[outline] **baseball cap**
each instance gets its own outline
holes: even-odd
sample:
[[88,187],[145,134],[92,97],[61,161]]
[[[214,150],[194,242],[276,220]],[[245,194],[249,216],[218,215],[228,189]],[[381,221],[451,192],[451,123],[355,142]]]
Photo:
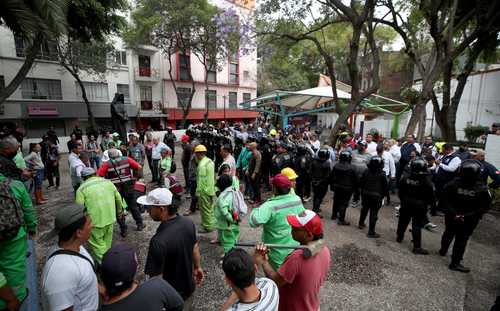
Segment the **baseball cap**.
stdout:
[[90,176],[95,174],[96,172],[93,168],[89,167],[85,167],[82,169],[81,176],[84,177]]
[[322,229],[322,223],[320,217],[314,212],[310,210],[304,210],[300,215],[291,214],[287,216],[287,220],[290,225],[294,228],[303,228],[313,235],[319,235],[323,232]]
[[101,266],[101,277],[104,284],[108,287],[118,287],[124,284],[124,283],[133,281],[137,270],[137,262],[135,250],[128,244],[121,243],[113,246],[103,255]]
[[363,145],[361,146],[367,147],[367,145],[366,141],[362,140],[360,141],[356,144],[361,145]]
[[86,209],[83,205],[75,203],[71,203],[73,204],[66,205],[58,209],[56,213],[54,224],[54,228],[49,232],[47,234],[45,238],[50,239],[56,237],[59,233],[59,232],[87,215]]
[[168,189],[164,188],[158,188],[151,191],[146,195],[141,196],[137,199],[137,203],[141,205],[148,206],[168,206],[172,204],[172,199],[173,195],[172,194]]
[[119,137],[120,135],[116,132],[115,132],[110,135],[114,137]]
[[189,136],[187,135],[182,135],[181,138],[181,142],[189,142]]
[[271,178],[271,184],[277,187],[282,188],[291,188],[291,182],[288,177],[282,174],[278,174]]

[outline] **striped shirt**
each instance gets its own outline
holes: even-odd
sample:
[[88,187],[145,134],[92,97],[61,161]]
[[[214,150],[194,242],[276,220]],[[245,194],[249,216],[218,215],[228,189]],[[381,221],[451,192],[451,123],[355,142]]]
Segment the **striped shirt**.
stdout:
[[238,301],[234,304],[228,309],[225,311],[273,311],[278,310],[279,300],[279,292],[276,284],[271,279],[265,278],[256,278],[256,286],[261,290],[260,300],[256,302],[250,303],[243,303]]

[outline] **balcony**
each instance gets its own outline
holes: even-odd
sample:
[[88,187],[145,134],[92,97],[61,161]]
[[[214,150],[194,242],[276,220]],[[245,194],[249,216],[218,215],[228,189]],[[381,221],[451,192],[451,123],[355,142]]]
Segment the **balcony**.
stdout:
[[140,101],[140,116],[143,117],[166,117],[167,115],[165,110],[161,101],[141,100]]
[[158,68],[144,67],[135,67],[134,72],[135,80],[139,82],[148,82],[155,83],[160,81],[160,72]]

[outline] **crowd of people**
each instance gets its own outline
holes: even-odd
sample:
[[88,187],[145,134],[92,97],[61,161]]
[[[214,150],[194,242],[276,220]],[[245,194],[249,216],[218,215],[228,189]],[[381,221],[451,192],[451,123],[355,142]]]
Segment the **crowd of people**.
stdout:
[[[454,239],[449,269],[465,273],[470,271],[462,262],[468,239],[490,206],[491,198],[487,187],[498,188],[500,181],[498,170],[485,160],[485,151],[469,151],[465,144],[456,149],[450,144],[433,142],[430,136],[420,145],[411,134],[403,140],[385,139],[374,131],[363,137],[352,133],[345,127],[339,130],[335,146],[320,142],[321,133],[307,128],[276,128],[268,122],[229,126],[222,122],[218,127],[200,125],[192,127],[180,138],[182,153],[180,162],[184,179],[184,188],[176,176],[175,146],[177,138],[169,127],[162,140],[151,132],[131,130],[125,138],[116,133],[104,132],[99,141],[94,133],[85,137],[77,125],[68,142],[68,164],[75,203],[57,209],[52,231],[41,238],[48,241],[56,240],[45,260],[40,283],[43,310],[192,310],[195,288],[202,285],[205,277],[200,250],[200,235],[206,235],[214,247],[221,246],[221,266],[232,293],[221,305],[221,310],[320,310],[319,291],[330,269],[331,257],[323,237],[324,197],[330,194],[333,198],[330,218],[342,226],[349,226],[355,215],[350,209],[360,207],[357,227],[364,231],[368,217],[367,237],[377,239],[381,235],[376,231],[379,209],[391,203],[391,194],[397,193],[401,204],[395,207],[398,217],[396,241],[401,243],[410,223],[414,255],[426,255],[430,252],[423,247],[421,229],[435,229],[430,217],[445,216],[445,227],[438,255],[445,256]],[[3,132],[0,141],[0,195],[2,207],[0,221],[0,310],[18,310],[28,294],[25,287],[27,239],[37,234],[37,213],[32,204],[31,193],[36,205],[47,204],[42,182],[47,179],[49,188],[61,186],[59,140],[51,127],[40,143],[30,144],[28,154],[23,158],[18,134]],[[113,241],[113,229],[117,222],[122,238],[128,235],[126,215],[130,213],[138,231],[144,230],[143,212],[159,225],[149,243],[144,269],[149,280],[140,284],[136,279],[138,264],[136,249],[122,241]],[[249,245],[240,242],[240,225],[243,220],[252,228],[262,228],[261,240],[250,253],[240,247]],[[197,227],[190,216],[199,211],[202,223]],[[187,210],[179,211],[182,199],[190,200]],[[144,167],[147,163],[152,180],[145,180]],[[312,210],[303,205],[312,199]]]

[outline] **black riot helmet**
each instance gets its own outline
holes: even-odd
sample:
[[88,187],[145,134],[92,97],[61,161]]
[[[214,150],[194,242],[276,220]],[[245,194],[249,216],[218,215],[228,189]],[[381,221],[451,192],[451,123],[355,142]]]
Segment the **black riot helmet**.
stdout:
[[373,171],[377,171],[381,170],[384,166],[384,162],[382,158],[379,156],[372,156],[369,161],[367,165],[370,170]]
[[410,174],[414,176],[415,175],[424,175],[428,174],[427,163],[423,158],[419,157],[417,158],[416,158],[410,162]]
[[348,162],[350,163],[352,159],[352,156],[350,151],[345,150],[340,153],[339,158],[340,162]]
[[461,165],[459,169],[459,177],[461,181],[465,183],[470,184],[476,183],[479,179],[481,171],[481,164],[476,160],[466,160],[461,163]]
[[305,144],[298,144],[296,145],[297,149],[297,154],[303,156],[301,155],[305,155],[307,152],[307,148]]
[[324,161],[328,159],[330,155],[328,150],[326,149],[320,149],[317,153],[318,160],[319,159]]

